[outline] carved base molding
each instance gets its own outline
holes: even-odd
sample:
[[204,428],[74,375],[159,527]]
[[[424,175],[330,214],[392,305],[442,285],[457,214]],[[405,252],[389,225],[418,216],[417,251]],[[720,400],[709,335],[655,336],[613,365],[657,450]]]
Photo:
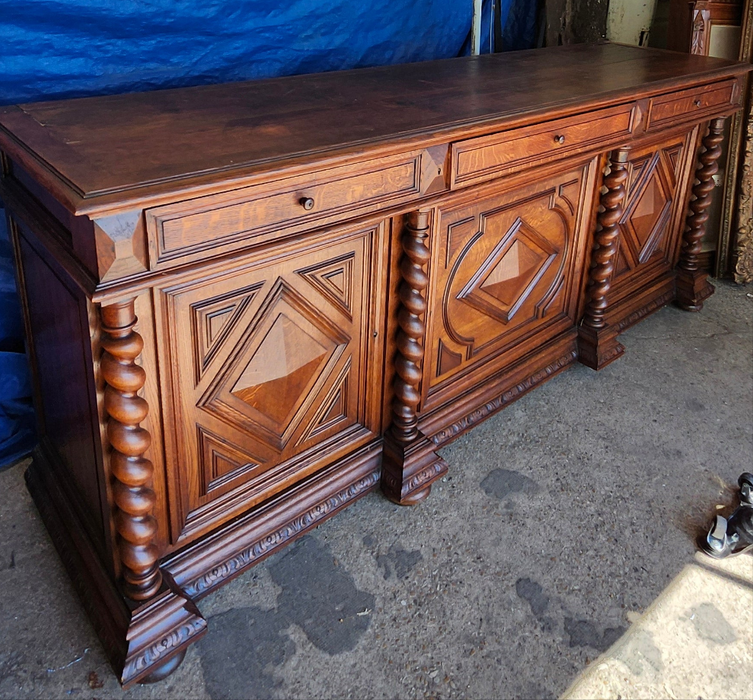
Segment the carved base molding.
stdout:
[[715,289],[713,285],[708,281],[706,272],[701,270],[691,272],[683,270],[678,270],[676,280],[676,302],[678,307],[684,310],[697,312],[703,308],[703,302],[712,295]]
[[374,489],[380,481],[381,442],[374,442],[279,495],[257,509],[220,529],[210,536],[163,561],[163,568],[183,593],[191,599],[199,599],[319,525],[345,507]]
[[187,647],[206,633],[207,624],[193,603],[164,582],[156,595],[145,603],[136,603],[125,598],[104,569],[93,546],[83,534],[83,528],[76,524],[77,518],[55,482],[54,471],[45,452],[38,448],[26,473],[27,486],[94,627],[115,672],[125,689],[153,675],[156,679],[165,675],[160,671],[176,666],[174,659],[183,656]]
[[579,328],[578,343],[578,360],[583,364],[597,371],[602,369],[624,354],[624,346],[618,342],[617,337],[619,332],[617,328],[608,325],[598,330],[583,325]]
[[82,536],[83,527],[74,525],[77,517],[60,493],[48,456],[39,448],[26,474],[28,488],[100,639],[115,672],[125,689],[139,682],[154,682],[166,677],[179,665],[188,647],[207,632],[207,623],[192,600],[210,592],[318,525],[377,486],[380,475],[381,444],[375,442],[277,497],[250,515],[236,520],[199,544],[189,547],[160,564],[164,582],[158,593],[144,603],[136,603],[123,596],[103,567],[91,543]]
[[484,396],[476,399],[474,403],[464,402],[465,408],[460,416],[454,415],[452,423],[437,430],[431,436],[431,442],[436,446],[445,444],[453,440],[486,418],[512,403],[532,389],[551,378],[575,362],[577,353],[570,340],[570,348],[555,359],[548,361],[529,375],[523,378],[508,374],[488,384],[494,387],[493,397]]
[[385,436],[384,446],[382,480],[382,491],[390,500],[401,505],[414,505],[425,499],[429,494],[433,483],[448,472],[448,464],[434,452],[435,445],[422,434],[417,438],[406,445],[396,441],[389,432]]
[[675,299],[675,290],[672,288],[631,313],[624,317],[614,324],[614,328],[620,333],[632,326],[645,317],[664,307]]

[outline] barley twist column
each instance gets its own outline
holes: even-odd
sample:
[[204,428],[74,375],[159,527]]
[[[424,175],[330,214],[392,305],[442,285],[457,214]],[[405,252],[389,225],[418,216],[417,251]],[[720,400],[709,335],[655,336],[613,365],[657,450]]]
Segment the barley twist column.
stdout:
[[419,502],[428,496],[433,482],[447,471],[447,464],[433,452],[433,444],[419,431],[417,411],[420,401],[419,389],[422,377],[422,364],[424,356],[425,316],[427,305],[425,294],[429,281],[425,268],[431,259],[428,246],[430,217],[428,212],[410,212],[400,240],[401,254],[399,265],[401,278],[398,289],[400,303],[397,318],[398,330],[395,342],[396,349],[394,358],[395,378],[393,384],[392,423],[385,437],[384,467],[382,488],[387,496],[400,504],[411,505]]
[[724,118],[715,118],[709,124],[708,131],[702,142],[703,149],[699,156],[699,163],[695,174],[696,182],[692,190],[692,199],[689,205],[689,212],[682,241],[679,261],[677,267],[676,287],[677,303],[680,308],[690,311],[698,311],[702,309],[703,301],[713,293],[714,287],[707,281],[707,273],[699,269],[699,256],[701,252],[701,240],[704,236],[709,215],[707,211],[711,203],[711,193],[715,186],[713,177],[718,171],[718,160],[721,154],[721,143],[723,139]]
[[156,498],[152,489],[153,465],[144,455],[151,442],[150,433],[139,425],[146,418],[149,408],[147,402],[137,394],[145,382],[145,371],[135,363],[143,348],[143,339],[134,329],[136,322],[134,299],[101,307],[103,354],[101,360],[101,370],[105,382],[104,407],[108,416],[107,435],[111,447],[110,460],[111,471],[114,478],[113,494],[116,507],[115,524],[118,535],[118,548],[122,569],[124,593],[132,599],[139,601],[149,598],[159,590],[163,579],[158,566],[159,552],[154,540],[157,532],[157,522],[153,514]]
[[587,304],[580,328],[578,341],[580,362],[594,369],[599,370],[616,359],[624,352],[624,347],[616,340],[617,334],[608,324],[605,317],[618,243],[620,221],[623,215],[626,192],[625,184],[628,176],[628,149],[617,149],[610,154],[610,172],[604,179],[605,192],[601,197],[587,290]]
[[401,282],[399,288],[400,307],[398,314],[399,329],[396,340],[395,368],[397,375],[394,382],[394,389],[392,433],[399,442],[408,443],[418,435],[416,411],[420,400],[418,389],[421,378],[421,368],[424,352],[421,342],[425,334],[425,325],[421,318],[425,313],[427,304],[423,295],[428,285],[428,277],[424,269],[431,256],[425,242],[428,238],[428,212],[418,212],[411,218],[401,239],[403,254],[400,261]]

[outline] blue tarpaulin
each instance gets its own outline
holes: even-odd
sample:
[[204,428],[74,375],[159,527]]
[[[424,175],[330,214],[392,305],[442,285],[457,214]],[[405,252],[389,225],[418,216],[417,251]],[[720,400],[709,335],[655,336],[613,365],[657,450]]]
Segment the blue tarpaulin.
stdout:
[[[452,57],[468,52],[473,0],[373,0],[367,4],[343,0],[291,0],[287,2],[207,0],[0,0],[0,104],[5,104],[233,81]],[[33,443],[33,418],[30,383],[23,348],[20,315],[4,218],[0,216],[0,467],[29,451]],[[501,0],[499,14],[504,48],[529,48],[535,41],[536,0]],[[482,30],[482,51],[489,51],[490,0],[485,0]],[[516,26],[514,35],[504,28]]]

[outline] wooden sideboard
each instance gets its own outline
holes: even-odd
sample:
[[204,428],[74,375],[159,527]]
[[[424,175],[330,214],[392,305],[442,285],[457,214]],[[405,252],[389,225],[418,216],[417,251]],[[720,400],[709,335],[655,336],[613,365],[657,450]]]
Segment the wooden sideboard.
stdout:
[[746,65],[684,54],[606,44],[568,47],[326,74],[0,108],[1,195],[7,206],[34,375],[40,443],[26,477],[30,491],[123,685],[165,677],[207,628],[194,602],[378,486],[397,503],[419,503],[448,468],[436,449],[578,360],[597,370],[620,356],[619,332],[671,300],[694,311],[713,290],[697,264],[724,118],[738,110]]

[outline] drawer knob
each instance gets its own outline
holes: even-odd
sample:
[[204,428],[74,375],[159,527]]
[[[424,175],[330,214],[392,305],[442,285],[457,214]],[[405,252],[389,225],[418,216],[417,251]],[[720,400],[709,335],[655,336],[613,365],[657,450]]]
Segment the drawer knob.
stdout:
[[563,135],[555,135],[554,138],[554,142],[558,144],[564,144],[565,140],[565,136]]
[[697,107],[701,107],[702,103],[703,102],[699,99],[695,99],[694,101],[694,105]]
[[300,205],[306,210],[308,211],[313,209],[315,203],[313,198],[307,197],[302,197],[299,201]]

